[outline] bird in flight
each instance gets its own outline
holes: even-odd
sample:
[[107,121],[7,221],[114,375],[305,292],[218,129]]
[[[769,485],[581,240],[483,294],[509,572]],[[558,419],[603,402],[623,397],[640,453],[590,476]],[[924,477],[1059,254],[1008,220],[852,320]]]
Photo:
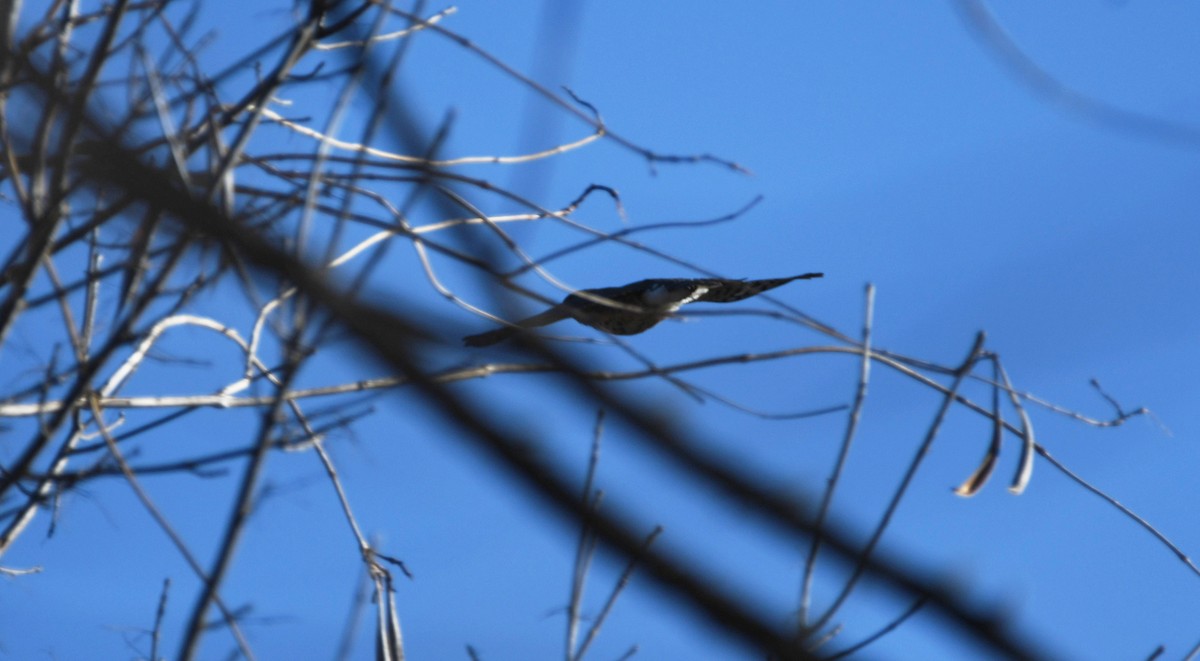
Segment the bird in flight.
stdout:
[[807,273],[790,277],[754,280],[709,278],[689,279],[648,279],[617,287],[586,289],[569,295],[560,303],[543,312],[510,325],[464,338],[464,345],[475,347],[487,346],[501,342],[527,329],[548,325],[571,317],[582,324],[616,335],[631,335],[644,332],[668,317],[682,306],[694,302],[728,303],[743,300],[796,280],[823,277],[823,273]]

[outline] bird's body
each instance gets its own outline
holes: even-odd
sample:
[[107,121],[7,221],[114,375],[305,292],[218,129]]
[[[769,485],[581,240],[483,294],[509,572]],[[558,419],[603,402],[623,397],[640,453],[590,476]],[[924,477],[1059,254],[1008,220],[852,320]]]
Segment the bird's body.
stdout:
[[581,290],[566,297],[563,302],[546,311],[505,327],[463,338],[467,346],[486,346],[500,342],[526,329],[550,324],[570,317],[583,324],[614,335],[631,335],[644,332],[668,317],[684,305],[693,302],[729,303],[745,299],[795,280],[823,277],[821,273],[809,273],[791,277],[756,280],[744,280],[711,278],[689,279],[646,279],[622,286]]

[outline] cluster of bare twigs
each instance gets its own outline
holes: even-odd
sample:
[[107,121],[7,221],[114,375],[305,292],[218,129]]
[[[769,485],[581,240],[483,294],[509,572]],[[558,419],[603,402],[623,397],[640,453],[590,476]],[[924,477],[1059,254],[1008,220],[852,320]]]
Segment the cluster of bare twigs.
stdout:
[[[1026,407],[1042,406],[1095,426],[1118,425],[1141,410],[1100,421],[1057,409],[1015,387],[980,335],[961,365],[945,367],[874,348],[869,289],[863,334],[851,337],[773,298],[761,315],[811,331],[821,342],[767,353],[740,352],[664,365],[611,338],[604,340],[642,365],[639,369],[595,369],[558,345],[525,336],[507,361],[445,366],[464,350],[446,341],[449,314],[375,302],[355,294],[376,283],[387,252],[397,244],[413,251],[426,277],[404,287],[432,289],[452,305],[496,322],[499,294],[510,292],[548,302],[518,278],[531,274],[566,292],[550,263],[613,242],[701,273],[706,270],[634,239],[635,234],[678,224],[601,230],[575,217],[592,193],[604,194],[622,212],[616,191],[595,185],[564,206],[543,204],[456,169],[463,165],[518,163],[551,157],[609,139],[649,163],[711,163],[737,171],[740,165],[710,156],[659,155],[610,131],[594,108],[572,95],[546,90],[443,25],[454,10],[410,13],[375,3],[311,3],[292,29],[217,73],[202,66],[188,16],[174,17],[165,2],[120,0],[85,14],[73,2],[55,2],[19,34],[7,24],[0,84],[0,137],[10,195],[0,274],[0,366],[7,363],[0,417],[8,420],[0,453],[0,556],[27,537],[35,518],[54,510],[65,493],[104,476],[121,475],[190,565],[199,586],[177,656],[194,659],[214,606],[245,658],[254,655],[222,590],[269,457],[280,451],[310,451],[324,469],[375,592],[379,658],[404,656],[392,572],[405,567],[370,543],[352,509],[353,498],[325,447],[331,432],[348,427],[367,407],[313,414],[315,403],[368,392],[416,391],[468,444],[582,527],[568,617],[567,658],[583,658],[604,617],[580,637],[583,589],[595,548],[613,548],[631,561],[622,585],[636,568],[716,626],[778,659],[824,656],[841,607],[863,576],[881,581],[914,603],[895,625],[920,608],[934,611],[1001,653],[1036,657],[1035,647],[949,591],[922,581],[879,548],[880,540],[949,409],[960,407],[991,420],[994,432],[986,458],[958,491],[970,496],[986,483],[1006,435],[1023,446],[1021,468],[1010,487],[1018,493],[1029,481],[1036,454],[1065,471],[1036,440]],[[659,549],[618,511],[602,506],[590,470],[581,496],[569,469],[524,452],[525,441],[490,423],[475,401],[449,385],[502,373],[543,374],[633,427],[645,444],[809,549],[799,615],[787,627],[762,617],[754,606],[710,582],[685,556]],[[856,356],[859,376],[836,466],[815,515],[703,452],[686,436],[607,383],[658,378],[696,398],[749,408],[688,380],[688,373],[721,365],[776,362],[820,353]],[[510,156],[446,156],[442,151],[449,124],[427,137],[390,85],[414,37],[448,39],[590,127],[585,136],[535,153]],[[829,513],[856,431],[872,369],[882,365],[941,395],[941,405],[884,515],[865,546],[852,543]],[[200,478],[213,471],[241,471],[216,560],[200,562],[141,481],[151,473]],[[211,333],[240,354],[239,368],[217,389],[185,394],[124,394],[166,337],[185,331]],[[258,430],[236,445],[154,463],[140,460],[195,411],[258,410]],[[347,381],[298,386],[297,376],[345,332],[388,368]],[[817,614],[809,605],[820,553],[853,570],[831,606]],[[505,229],[516,222],[553,225],[576,238],[536,259]],[[240,297],[251,314],[203,312],[208,293]],[[33,337],[38,369],[18,373],[17,339]],[[269,135],[281,130],[310,148],[280,153]],[[420,203],[437,209],[438,220],[418,224],[411,219]],[[990,404],[962,394],[968,382],[991,390]],[[332,82],[340,91],[331,101],[306,89]],[[485,210],[497,199],[521,211],[501,214]],[[341,138],[353,112],[359,138]],[[272,62],[253,80],[245,72],[260,62]],[[312,107],[287,107],[284,99],[304,99]],[[451,282],[474,280],[473,295]],[[16,577],[30,568],[4,567]],[[619,585],[601,612],[612,609]]]

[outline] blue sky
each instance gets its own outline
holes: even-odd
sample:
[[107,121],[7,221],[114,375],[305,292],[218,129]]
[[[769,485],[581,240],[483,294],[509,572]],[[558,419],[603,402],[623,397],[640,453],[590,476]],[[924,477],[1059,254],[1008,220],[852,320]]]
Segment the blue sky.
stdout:
[[[712,153],[747,166],[752,177],[709,164],[648,166],[635,154],[608,141],[536,165],[463,169],[558,206],[594,182],[619,188],[631,226],[719,217],[763,195],[763,201],[731,224],[642,234],[638,240],[730,277],[770,277],[819,270],[827,277],[778,289],[778,297],[846,333],[859,332],[865,283],[876,285],[875,345],[946,364],[961,360],[980,329],[1020,389],[1100,419],[1113,412],[1088,384],[1094,377],[1125,406],[1155,411],[1116,429],[1095,429],[1034,407],[1039,442],[1074,471],[1139,513],[1191,555],[1200,547],[1194,512],[1199,364],[1200,143],[1139,132],[1038,96],[963,19],[954,3],[575,3],[570,10],[540,2],[463,3],[442,24],[553,89],[564,84],[598,108],[611,130],[658,153]],[[1143,658],[1161,644],[1176,659],[1196,644],[1200,580],[1145,531],[1039,459],[1028,492],[1016,498],[1003,489],[1016,457],[1010,444],[995,482],[972,500],[950,493],[973,469],[989,439],[983,418],[955,411],[884,540],[884,549],[963,590],[974,604],[1008,613],[1015,629],[1057,658]],[[410,658],[464,658],[469,643],[487,660],[559,656],[574,532],[461,442],[413,394],[400,391],[373,400],[378,412],[330,443],[360,520],[416,577],[399,583],[398,601]],[[150,624],[163,577],[173,577],[176,633],[191,602],[194,579],[121,483],[111,479],[69,499],[53,538],[31,535],[3,560],[6,566],[43,565],[42,575],[7,580],[0,596],[0,653],[12,658],[134,657],[125,641]],[[1093,100],[1184,127],[1199,126],[1198,5],[1019,2],[995,7],[995,16],[1025,53],[1057,80]],[[356,552],[312,455],[284,455],[271,461],[266,499],[231,575],[231,602],[253,601],[265,622],[250,632],[262,659],[331,657],[357,580]],[[785,615],[795,608],[802,552],[667,468],[616,421],[608,426],[598,479],[612,504],[667,529],[659,543],[692,557],[721,582]],[[430,129],[450,107],[458,114],[446,155],[515,154],[585,136],[588,130],[449,41],[421,34],[399,76],[403,97]],[[710,402],[701,406],[660,382],[635,382],[625,390],[703,437],[711,450],[789,491],[814,496],[827,476],[845,418],[764,421]],[[878,367],[835,514],[857,535],[869,532],[937,408],[936,396]],[[540,452],[584,468],[594,414],[542,376],[495,376],[460,386],[511,428],[528,429]],[[644,580],[629,588],[597,643],[594,658],[615,658],[636,643],[643,659],[756,657],[675,607]],[[847,403],[857,369],[853,359],[823,356],[692,374],[696,382],[764,410],[793,411]],[[831,341],[753,316],[700,317],[629,339],[637,349],[663,363]],[[146,482],[206,558],[228,503],[231,481],[167,479]],[[221,20],[205,57],[223,63],[288,26],[287,6],[209,2],[201,16]],[[690,272],[628,250],[605,247],[553,263],[553,272],[574,287],[595,287]],[[398,248],[371,290],[442,314],[450,340],[489,326],[431,293],[414,259]],[[924,613],[871,649],[871,658],[947,659],[982,653]],[[204,410],[156,451],[167,454],[250,438],[253,413]],[[868,588],[846,610],[835,651],[872,632],[908,605]],[[228,375],[166,364],[131,384],[131,392],[208,392]],[[381,372],[343,343],[302,382],[327,383]],[[535,257],[573,237],[554,227],[521,227],[513,233]],[[176,355],[234,353],[211,338],[182,335],[162,347]],[[609,203],[596,198],[576,218],[612,232],[624,227]],[[602,555],[588,604],[595,610],[623,561]],[[592,364],[628,366],[629,360],[606,346],[579,349]],[[439,355],[449,365],[503,359],[500,350]],[[226,291],[200,301],[202,312],[245,304]],[[447,264],[448,277],[478,304],[495,305]],[[284,150],[312,149],[309,140],[268,128]],[[322,113],[330,99],[303,97],[289,113]],[[839,575],[822,573],[815,600],[827,604]],[[214,633],[204,658],[222,656],[229,643]],[[503,202],[482,199],[486,211],[512,212]],[[555,290],[531,278],[524,283],[552,297]]]

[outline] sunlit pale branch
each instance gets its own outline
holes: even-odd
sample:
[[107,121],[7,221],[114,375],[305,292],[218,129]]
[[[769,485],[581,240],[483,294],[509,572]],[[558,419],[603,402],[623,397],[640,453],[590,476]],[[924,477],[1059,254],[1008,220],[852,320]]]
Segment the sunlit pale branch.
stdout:
[[400,154],[358,143],[337,139],[290,120],[265,107],[262,111],[264,117],[301,135],[309,137],[336,148],[371,155],[385,160],[431,168],[449,167],[473,164],[494,164],[501,165],[531,162],[551,157],[581,148],[603,137],[605,132],[602,126],[596,132],[578,140],[533,153],[514,156],[469,156],[444,159],[428,159]]
[[395,599],[395,591],[391,575],[375,573],[373,576],[376,588],[375,599],[377,603],[377,613],[376,650],[380,661],[403,661],[405,657],[402,633],[400,625],[399,614]]
[[403,38],[425,29],[426,25],[432,25],[438,23],[444,18],[457,12],[457,7],[451,6],[425,19],[424,23],[415,25],[411,27],[385,34],[377,35],[364,40],[360,40],[324,43],[319,42],[313,45],[313,50],[334,50],[355,47],[360,48],[372,44]]
[[20,569],[0,566],[0,575],[14,577],[23,576],[40,573],[43,571],[43,567],[38,566]]

